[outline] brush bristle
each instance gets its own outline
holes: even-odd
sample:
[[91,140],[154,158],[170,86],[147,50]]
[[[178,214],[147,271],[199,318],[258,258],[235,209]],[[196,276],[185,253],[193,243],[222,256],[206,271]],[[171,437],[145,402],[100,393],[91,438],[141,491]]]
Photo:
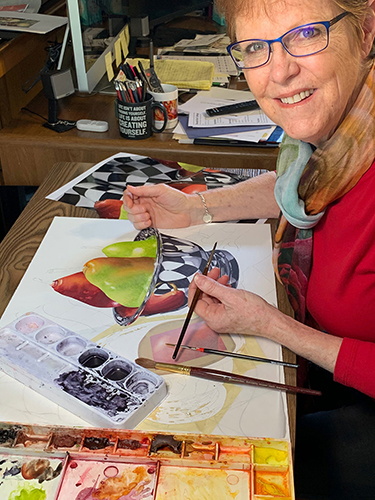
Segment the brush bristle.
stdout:
[[155,361],[147,358],[137,358],[135,361],[135,363],[147,369],[154,369],[155,367]]

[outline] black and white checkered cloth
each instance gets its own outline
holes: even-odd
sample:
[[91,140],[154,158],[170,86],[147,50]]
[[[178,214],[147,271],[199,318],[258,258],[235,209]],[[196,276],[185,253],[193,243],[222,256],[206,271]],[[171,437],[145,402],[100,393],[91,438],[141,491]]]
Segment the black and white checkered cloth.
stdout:
[[78,207],[93,208],[95,202],[110,199],[121,199],[127,185],[139,186],[147,184],[182,182],[189,184],[206,184],[208,190],[236,183],[244,179],[239,175],[232,173],[211,173],[204,170],[191,178],[186,176],[186,171],[176,162],[164,161],[136,155],[123,155],[119,154],[112,158],[77,184],[67,190],[58,200]]

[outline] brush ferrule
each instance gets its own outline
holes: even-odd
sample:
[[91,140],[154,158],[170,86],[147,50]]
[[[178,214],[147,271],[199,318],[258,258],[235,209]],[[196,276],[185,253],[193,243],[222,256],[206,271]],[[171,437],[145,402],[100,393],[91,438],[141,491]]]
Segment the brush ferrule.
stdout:
[[182,365],[179,366],[167,363],[156,363],[154,367],[161,370],[165,370],[167,371],[181,374],[190,375],[190,367]]

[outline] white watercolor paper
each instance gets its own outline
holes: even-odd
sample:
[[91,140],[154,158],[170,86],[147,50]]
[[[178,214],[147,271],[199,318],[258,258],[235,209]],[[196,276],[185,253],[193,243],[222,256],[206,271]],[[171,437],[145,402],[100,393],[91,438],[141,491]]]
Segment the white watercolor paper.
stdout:
[[[90,259],[103,256],[101,249],[111,243],[134,240],[138,233],[128,221],[97,219],[55,218],[0,321],[1,328],[28,311],[34,311],[133,361],[142,354],[141,347],[149,339],[150,331],[173,320],[183,321],[187,312],[187,308],[169,313],[139,318],[129,326],[120,326],[114,320],[112,309],[92,307],[74,299],[56,293],[50,285],[55,280],[82,270],[83,265]],[[139,429],[193,432],[260,437],[289,438],[289,433],[285,393],[268,389],[217,383],[184,375],[166,374],[165,379],[170,393],[162,404],[139,425]],[[276,306],[276,292],[271,260],[271,241],[269,225],[225,224],[213,224],[174,230],[161,230],[162,233],[194,242],[209,252],[217,240],[218,248],[227,250],[236,258],[240,268],[239,287],[245,288],[260,295],[270,303]],[[79,418],[1,372],[0,377],[0,389],[2,396],[0,411],[0,420],[53,425],[88,425]],[[227,357],[209,362],[209,368],[239,373],[253,377],[284,383],[283,369],[276,365],[240,361]],[[281,346],[268,340],[249,336],[230,335],[230,339],[234,350],[281,360]]]

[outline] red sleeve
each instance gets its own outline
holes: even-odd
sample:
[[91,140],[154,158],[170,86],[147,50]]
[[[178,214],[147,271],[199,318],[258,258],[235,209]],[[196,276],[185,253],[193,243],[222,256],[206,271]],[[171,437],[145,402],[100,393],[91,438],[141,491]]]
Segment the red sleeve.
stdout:
[[375,398],[375,343],[365,341],[361,341],[356,339],[344,338],[338,356],[334,372],[334,380],[342,384],[356,389],[374,398]]

